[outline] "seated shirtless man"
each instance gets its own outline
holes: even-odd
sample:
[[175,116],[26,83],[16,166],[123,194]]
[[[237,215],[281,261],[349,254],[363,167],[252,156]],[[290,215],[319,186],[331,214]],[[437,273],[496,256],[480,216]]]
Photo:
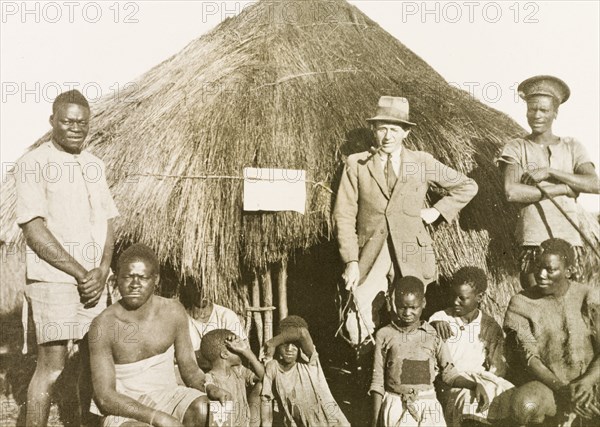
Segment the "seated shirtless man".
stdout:
[[[117,283],[123,298],[105,310],[93,322],[89,331],[92,374],[95,402],[104,417],[102,426],[198,426],[207,425],[208,399],[224,401],[229,399],[228,393],[212,385],[205,388],[204,374],[194,360],[186,312],[179,302],[154,295],[154,290],[159,281],[159,262],[153,251],[145,245],[137,244],[127,249],[119,258],[117,266]],[[175,356],[183,379],[187,387],[177,385],[174,367]]]

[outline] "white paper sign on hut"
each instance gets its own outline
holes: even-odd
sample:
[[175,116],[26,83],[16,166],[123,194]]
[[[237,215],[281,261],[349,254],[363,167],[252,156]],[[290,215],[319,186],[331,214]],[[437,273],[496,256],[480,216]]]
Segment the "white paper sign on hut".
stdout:
[[306,202],[306,170],[283,169],[267,168],[244,168],[244,211],[294,211],[304,214]]

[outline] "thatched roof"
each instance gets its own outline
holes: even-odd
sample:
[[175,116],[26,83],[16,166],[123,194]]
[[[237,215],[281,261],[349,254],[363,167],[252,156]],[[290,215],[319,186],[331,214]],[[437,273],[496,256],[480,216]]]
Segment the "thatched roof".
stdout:
[[[486,268],[493,276],[500,306],[514,292],[513,282],[504,279],[515,276],[513,237],[516,209],[505,202],[499,173],[492,162],[504,140],[525,132],[507,116],[478,102],[465,92],[452,87],[424,61],[345,0],[259,2],[188,45],[182,51],[145,73],[129,91],[102,100],[95,108],[87,147],[107,163],[109,182],[121,214],[116,230],[120,241],[143,241],[156,249],[161,260],[175,266],[184,276],[203,282],[208,294],[231,305],[238,297],[242,272],[263,267],[331,237],[332,194],[320,185],[309,185],[306,213],[242,213],[242,181],[233,179],[190,179],[183,176],[241,176],[243,166],[307,169],[309,179],[336,190],[336,175],[346,154],[366,148],[365,118],[372,114],[380,94],[404,96],[410,100],[412,120],[418,124],[406,142],[409,147],[430,152],[437,158],[478,180],[481,192],[463,212],[460,223],[442,225],[433,232],[442,275],[448,275],[462,265],[476,265]],[[14,220],[13,186],[2,186],[2,230],[7,230]],[[144,173],[182,177],[139,176]],[[14,233],[3,240],[15,241]]]

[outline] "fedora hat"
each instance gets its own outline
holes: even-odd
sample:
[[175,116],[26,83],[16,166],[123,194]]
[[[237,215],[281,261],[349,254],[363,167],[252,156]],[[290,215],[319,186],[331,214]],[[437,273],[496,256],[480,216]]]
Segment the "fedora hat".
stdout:
[[399,123],[411,126],[415,126],[416,124],[409,121],[409,103],[407,99],[402,97],[385,96],[381,96],[378,103],[375,116],[366,120],[370,122],[379,121],[393,123]]
[[560,79],[556,77],[548,75],[539,75],[527,79],[520,83],[517,89],[519,95],[522,99],[527,100],[527,98],[538,95],[551,96],[558,100],[561,104],[568,100],[570,94],[570,90],[566,83]]

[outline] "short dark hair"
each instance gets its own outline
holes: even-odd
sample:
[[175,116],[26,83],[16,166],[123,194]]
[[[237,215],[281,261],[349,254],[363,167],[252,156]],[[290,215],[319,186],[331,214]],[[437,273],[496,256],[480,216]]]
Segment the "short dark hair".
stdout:
[[302,317],[295,315],[290,315],[280,321],[278,328],[276,333],[277,335],[281,333],[287,328],[304,328],[308,330],[308,323]]
[[160,264],[157,256],[153,250],[149,246],[140,243],[136,243],[127,248],[119,257],[117,263],[117,274],[123,266],[128,264],[135,260],[142,260],[152,267],[153,273],[158,274],[160,271]]
[[218,359],[222,351],[226,349],[225,342],[230,336],[235,335],[233,332],[227,329],[216,329],[207,333],[202,337],[200,349],[201,355],[208,361],[212,363]]
[[83,94],[77,90],[73,89],[62,93],[57,96],[54,101],[52,107],[52,111],[54,115],[56,113],[60,105],[70,104],[74,104],[79,105],[88,109],[89,111],[89,104],[87,100]]
[[424,298],[425,294],[425,288],[423,282],[419,278],[412,276],[405,276],[403,277],[396,277],[393,282],[392,286],[393,294],[393,298],[397,298],[398,296],[402,296],[412,294],[420,298]]
[[478,267],[471,266],[467,266],[461,268],[455,272],[452,278],[452,286],[456,286],[465,284],[469,285],[478,293],[484,293],[487,289],[488,285],[488,281],[487,276],[484,270]]
[[540,244],[540,251],[538,256],[542,256],[544,254],[552,254],[557,255],[562,258],[564,262],[566,267],[574,266],[575,262],[575,253],[573,248],[571,244],[564,240],[559,238],[552,238],[546,240]]

